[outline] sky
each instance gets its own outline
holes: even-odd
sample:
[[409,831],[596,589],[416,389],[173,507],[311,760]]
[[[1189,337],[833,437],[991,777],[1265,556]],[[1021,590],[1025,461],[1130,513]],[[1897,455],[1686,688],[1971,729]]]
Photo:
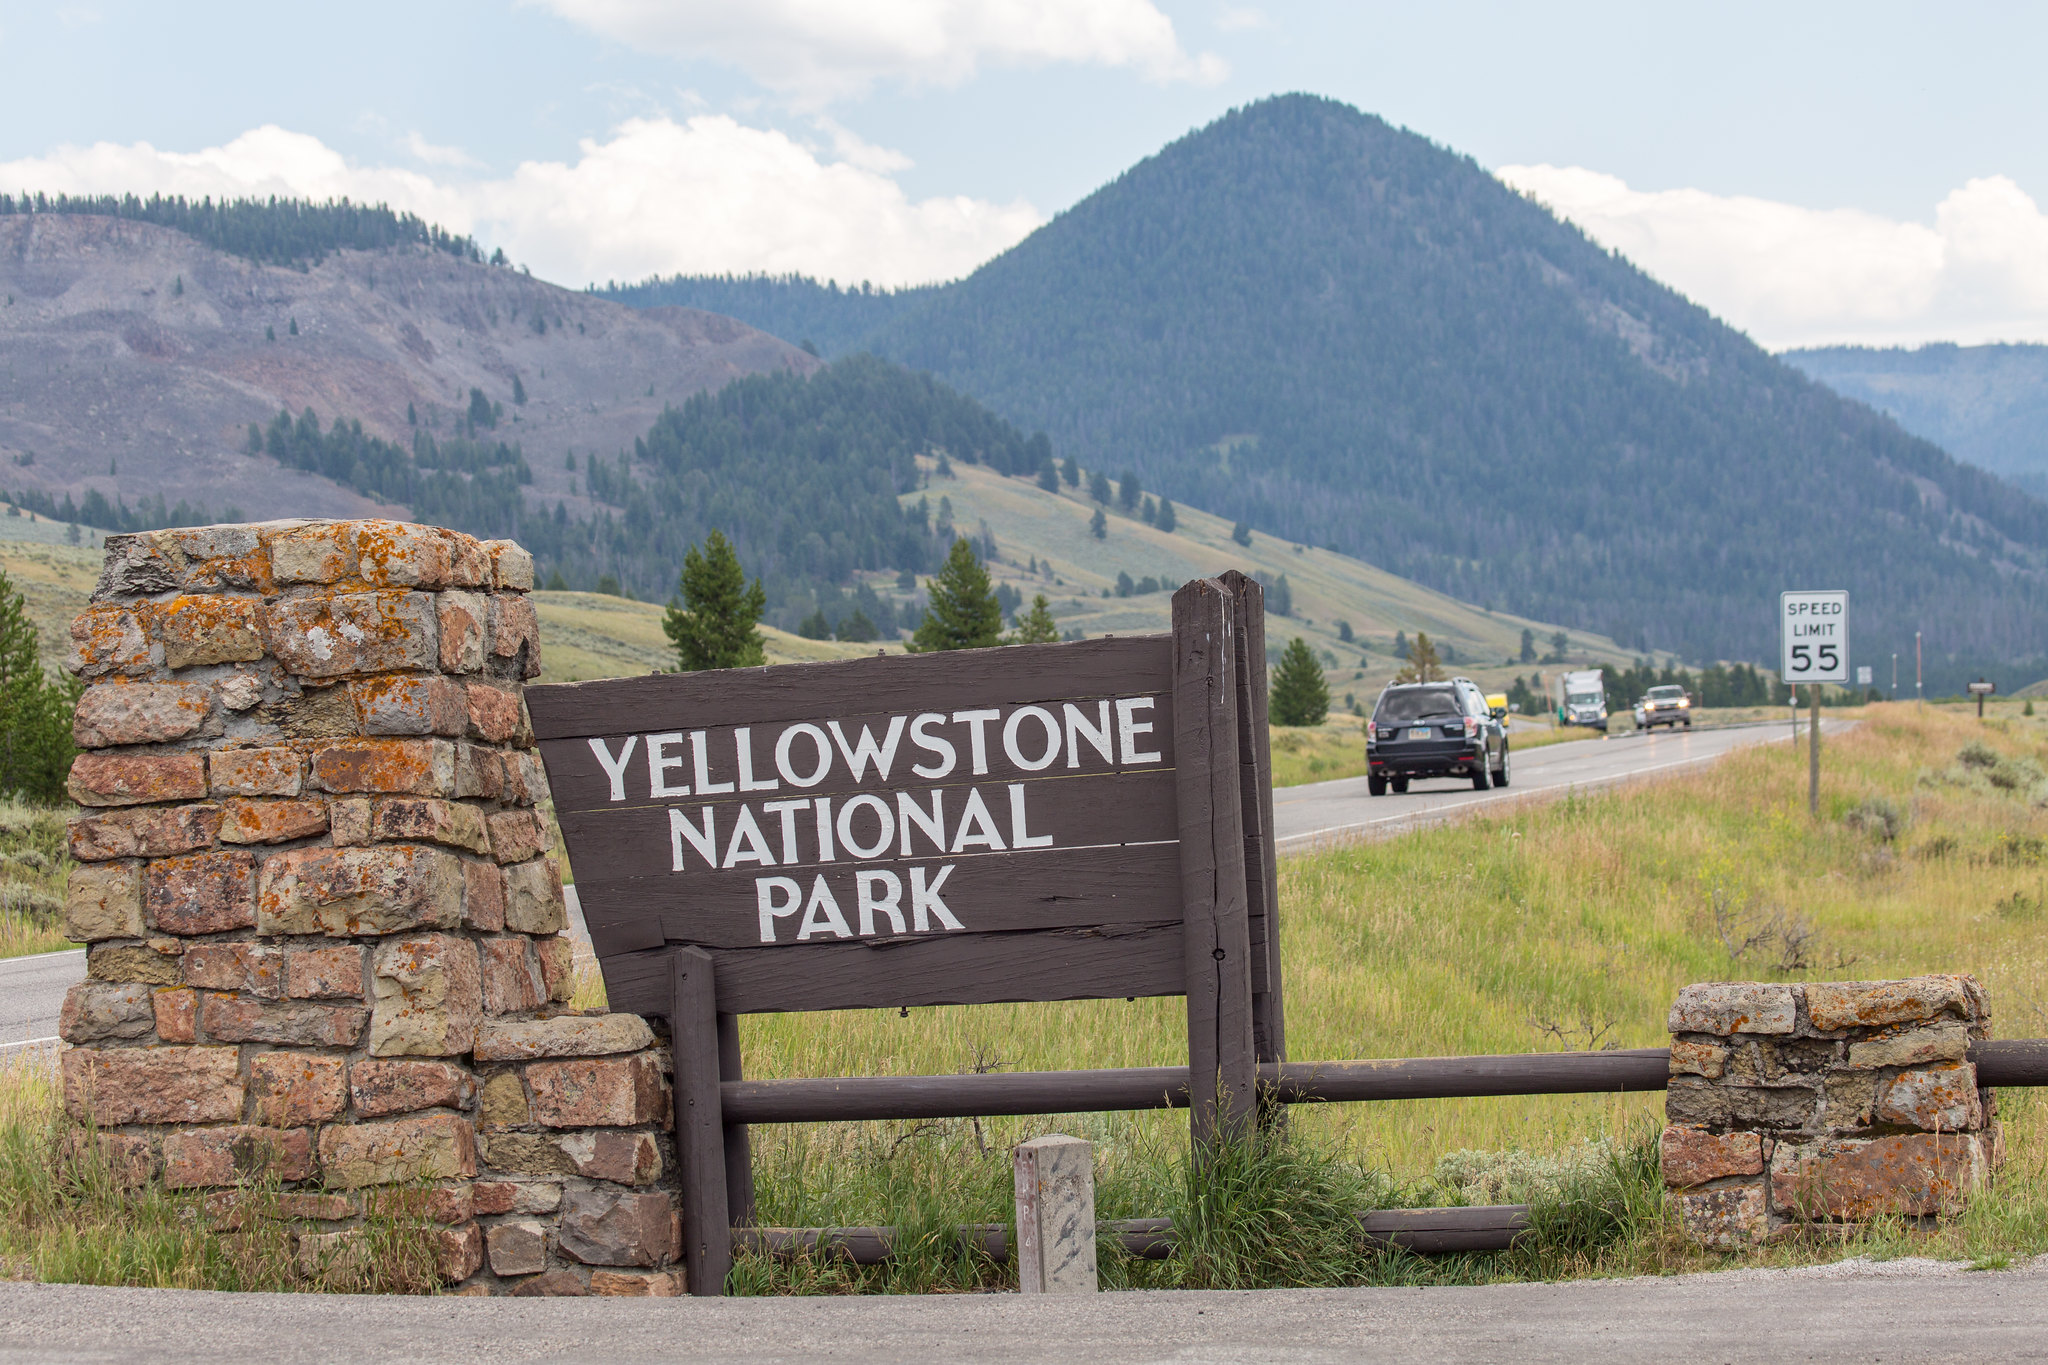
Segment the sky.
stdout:
[[2048,339],[2048,135],[2038,72],[2048,8],[2000,4],[1764,4],[1224,3],[1165,0],[357,0],[348,6],[0,0],[0,190],[337,196],[392,202],[504,250],[541,276],[571,286],[673,273],[768,271],[895,286],[961,276],[1165,144],[1242,103],[1297,89],[1338,98],[1467,155],[1768,346]]

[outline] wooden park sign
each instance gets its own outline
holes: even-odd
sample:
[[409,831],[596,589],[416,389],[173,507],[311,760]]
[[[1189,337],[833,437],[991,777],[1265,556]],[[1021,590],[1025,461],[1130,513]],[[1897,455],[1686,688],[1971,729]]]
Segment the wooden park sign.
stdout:
[[1198,1144],[1251,1120],[1259,1062],[1285,1059],[1271,818],[1262,590],[1235,572],[1187,584],[1174,595],[1172,634],[529,687],[526,697],[612,1008],[670,1017],[676,1065],[677,1142],[683,1168],[685,1241],[693,1290],[718,1293],[730,1260],[730,1225],[752,1221],[752,1186],[745,1129],[720,1122],[719,1082],[740,1079],[739,1013],[1185,995],[1193,1132]]

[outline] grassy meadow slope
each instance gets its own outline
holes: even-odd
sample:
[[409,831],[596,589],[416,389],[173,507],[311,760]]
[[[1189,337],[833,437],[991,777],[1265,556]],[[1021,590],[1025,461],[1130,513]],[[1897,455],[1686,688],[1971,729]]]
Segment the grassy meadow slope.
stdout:
[[[1392,652],[1395,632],[1424,633],[1456,650],[1451,668],[1496,689],[1533,666],[1516,663],[1523,628],[1532,629],[1545,652],[1555,625],[1476,607],[1385,571],[1359,558],[1254,532],[1249,547],[1234,543],[1230,521],[1176,504],[1176,530],[1166,533],[1110,506],[1106,538],[1097,540],[1088,529],[1095,507],[1082,487],[1050,495],[1030,480],[1002,477],[983,467],[954,463],[952,478],[932,477],[928,488],[903,496],[903,502],[950,500],[955,526],[971,535],[986,520],[998,547],[991,575],[1018,588],[1027,604],[1034,593],[1045,593],[1061,630],[1078,629],[1091,636],[1165,631],[1170,627],[1170,591],[1189,579],[1237,567],[1270,584],[1286,575],[1294,602],[1292,617],[1268,616],[1267,631],[1271,650],[1300,634],[1323,656],[1337,703],[1350,690],[1366,702],[1399,665]],[[1628,654],[1605,637],[1571,630],[1569,656],[1574,666],[1630,662]],[[1160,592],[1121,598],[1113,595],[1120,571],[1137,580],[1151,576],[1168,586]],[[1338,621],[1348,621],[1357,638],[1350,644],[1340,638]],[[1028,571],[1034,557],[1042,567],[1037,576]]]

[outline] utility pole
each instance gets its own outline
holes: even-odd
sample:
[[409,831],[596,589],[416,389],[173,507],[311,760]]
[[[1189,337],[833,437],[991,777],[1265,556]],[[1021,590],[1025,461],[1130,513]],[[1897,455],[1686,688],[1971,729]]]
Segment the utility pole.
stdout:
[[1898,669],[1898,655],[1895,650],[1891,655],[1892,667],[1890,699],[1896,701],[1896,696]]
[[1820,754],[1819,745],[1821,684],[1808,683],[1810,710],[1809,751],[1809,813],[1817,818],[1819,811]]
[[1915,640],[1916,674],[1916,701],[1923,701],[1924,697],[1922,665],[1922,636],[1920,631],[1916,630]]

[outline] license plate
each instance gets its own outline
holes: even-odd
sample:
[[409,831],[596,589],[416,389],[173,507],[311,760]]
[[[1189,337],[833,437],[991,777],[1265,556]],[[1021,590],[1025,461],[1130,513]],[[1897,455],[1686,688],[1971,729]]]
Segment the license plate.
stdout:
[[1431,727],[1424,726],[1409,729],[1406,737],[1411,740],[1428,740],[1434,737],[1434,732]]

